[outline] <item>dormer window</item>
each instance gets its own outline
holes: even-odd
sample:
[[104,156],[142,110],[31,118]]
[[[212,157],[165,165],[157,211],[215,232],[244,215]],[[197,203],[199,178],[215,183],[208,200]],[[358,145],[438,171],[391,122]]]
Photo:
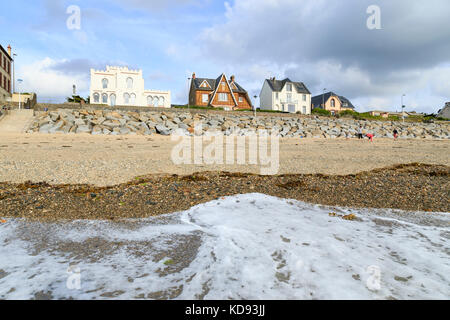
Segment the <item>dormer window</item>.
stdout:
[[292,84],[288,83],[290,84],[287,84],[287,92],[292,92]]
[[202,88],[211,88],[207,81],[205,79],[200,86]]

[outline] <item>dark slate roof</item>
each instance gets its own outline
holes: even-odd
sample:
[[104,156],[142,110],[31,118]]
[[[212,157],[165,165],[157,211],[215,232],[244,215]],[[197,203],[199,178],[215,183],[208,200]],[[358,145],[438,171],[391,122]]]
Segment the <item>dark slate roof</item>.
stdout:
[[321,107],[321,106],[324,100],[326,102],[331,96],[335,96],[339,98],[342,102],[343,104],[346,103],[348,104],[348,108],[347,106],[346,108],[356,109],[355,108],[351,102],[346,98],[344,96],[340,96],[336,94],[333,92],[329,92],[327,93],[312,97],[311,102],[313,107]]
[[278,92],[282,91],[282,90],[286,84],[287,83],[292,83],[296,89],[298,93],[310,94],[310,92],[306,86],[303,82],[295,82],[291,81],[289,78],[285,78],[287,79],[281,80],[266,79],[273,92]]
[[[216,85],[218,85],[223,75],[220,75],[217,79],[199,78],[195,78],[193,82],[196,90],[213,91],[216,89]],[[233,92],[242,93],[244,94],[248,92],[236,82],[233,83],[236,85],[237,89],[233,89]],[[205,88],[199,86],[205,81],[207,81],[211,88]],[[230,86],[232,85],[230,82]]]
[[[215,86],[216,80],[212,79],[200,78],[195,78],[193,82],[196,89],[199,90],[208,90],[206,91],[214,90],[215,88]],[[211,89],[209,88],[203,88],[199,86],[205,81],[210,85]]]

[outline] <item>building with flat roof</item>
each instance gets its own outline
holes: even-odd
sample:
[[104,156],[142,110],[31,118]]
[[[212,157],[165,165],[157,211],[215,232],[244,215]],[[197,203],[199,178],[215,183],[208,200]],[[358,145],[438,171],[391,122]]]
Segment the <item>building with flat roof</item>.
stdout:
[[128,67],[107,66],[105,70],[97,70],[91,69],[90,100],[90,104],[97,104],[113,106],[123,106],[152,107],[171,108],[171,91],[146,90],[142,70],[129,70]]

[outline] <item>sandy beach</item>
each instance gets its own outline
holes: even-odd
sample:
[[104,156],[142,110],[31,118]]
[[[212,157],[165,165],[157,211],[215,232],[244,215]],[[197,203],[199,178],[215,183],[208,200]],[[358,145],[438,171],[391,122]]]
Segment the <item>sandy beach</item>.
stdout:
[[[27,181],[38,182],[46,182],[50,184],[89,184],[97,186],[109,186],[127,182],[138,176],[153,174],[174,174],[183,175],[207,171],[222,171],[260,174],[260,165],[174,165],[171,159],[171,151],[177,143],[166,137],[155,135],[149,137],[139,136],[48,135],[44,134],[2,134],[0,138],[0,182],[22,183]],[[372,143],[350,139],[280,139],[280,164],[279,174],[314,174],[345,175],[399,164],[418,163],[441,165],[450,165],[450,141],[414,140],[403,140],[377,139]]]

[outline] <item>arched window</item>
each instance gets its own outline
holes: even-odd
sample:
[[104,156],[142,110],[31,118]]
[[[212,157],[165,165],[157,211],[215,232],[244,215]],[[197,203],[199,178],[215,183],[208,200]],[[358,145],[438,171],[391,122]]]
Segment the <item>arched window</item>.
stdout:
[[153,97],[152,96],[148,96],[147,99],[147,104],[148,106],[152,106],[153,104]]
[[129,104],[130,100],[130,95],[128,93],[124,93],[124,102],[125,104]]
[[98,93],[94,93],[93,97],[94,101],[94,103],[99,103],[100,101],[99,102],[100,96]]
[[115,94],[111,94],[110,97],[110,106],[115,106],[116,104],[116,96]]
[[158,107],[159,105],[159,101],[158,97],[154,97],[153,101],[153,105],[154,107]]
[[103,104],[107,104],[108,102],[108,95],[106,94],[102,94],[102,102]]
[[165,101],[164,97],[160,97],[159,100],[159,102],[160,106],[164,107]]
[[128,77],[126,81],[127,83],[127,88],[129,89],[133,89],[133,79],[129,77],[129,79]]
[[106,78],[102,80],[102,85],[103,89],[107,89],[108,87],[108,81]]
[[331,102],[331,107],[334,108],[335,108],[335,99],[332,99]]
[[133,94],[131,94],[130,99],[130,104],[135,105],[136,103],[136,96],[133,92]]

